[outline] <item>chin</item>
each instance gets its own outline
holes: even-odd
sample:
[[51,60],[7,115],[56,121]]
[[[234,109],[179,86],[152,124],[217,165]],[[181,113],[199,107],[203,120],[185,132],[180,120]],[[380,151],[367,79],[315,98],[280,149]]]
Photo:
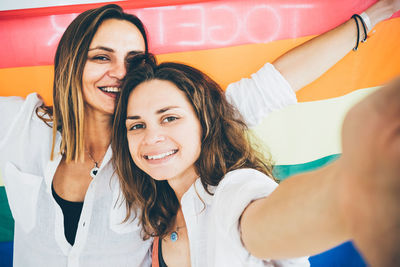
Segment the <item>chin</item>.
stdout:
[[102,107],[104,113],[109,115],[113,115],[115,110],[115,105],[106,105]]
[[150,175],[152,179],[159,181],[169,180],[167,179],[169,178],[164,176],[166,175],[160,176],[162,175]]
[[152,172],[146,172],[151,178],[158,181],[162,181],[172,179],[170,178],[175,176],[171,175],[170,175],[165,172],[160,172],[162,173],[156,172],[158,173]]

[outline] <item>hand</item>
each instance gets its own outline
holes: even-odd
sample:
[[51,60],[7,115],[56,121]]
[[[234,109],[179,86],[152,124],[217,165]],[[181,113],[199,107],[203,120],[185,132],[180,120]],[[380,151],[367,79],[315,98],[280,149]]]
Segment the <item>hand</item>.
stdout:
[[392,13],[394,13],[400,10],[400,1],[398,0],[382,0],[382,2],[386,2],[384,3],[388,5],[388,6],[392,8]]
[[384,20],[389,18],[396,12],[400,10],[400,0],[382,0],[377,2],[366,10],[365,12],[367,13],[370,18],[372,26],[372,28],[378,23]]
[[355,243],[371,266],[400,266],[400,210],[399,206],[400,200],[400,78],[389,85],[379,90],[368,97],[351,109],[345,119],[343,126],[343,152],[341,164],[348,178],[343,180],[343,187],[342,198],[345,216],[349,219],[349,227]]

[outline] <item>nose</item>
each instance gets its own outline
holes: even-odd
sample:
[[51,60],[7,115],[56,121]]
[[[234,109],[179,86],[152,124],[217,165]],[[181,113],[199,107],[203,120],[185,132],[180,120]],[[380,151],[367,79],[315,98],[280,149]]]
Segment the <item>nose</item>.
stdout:
[[162,129],[159,128],[161,127],[147,126],[144,139],[145,144],[150,145],[151,145],[163,142],[166,139]]
[[126,73],[126,68],[124,60],[123,62],[117,62],[113,64],[109,72],[109,75],[114,78],[118,78],[116,79],[121,80],[125,77]]

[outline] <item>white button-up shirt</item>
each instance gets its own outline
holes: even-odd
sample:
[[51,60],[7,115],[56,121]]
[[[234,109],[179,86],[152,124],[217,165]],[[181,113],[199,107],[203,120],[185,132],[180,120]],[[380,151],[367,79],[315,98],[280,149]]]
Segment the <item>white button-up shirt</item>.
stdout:
[[[117,267],[130,266],[150,266],[149,251],[151,240],[143,241],[136,221],[122,224],[126,214],[125,204],[120,201],[123,197],[111,162],[112,150],[108,149],[96,178],[92,180],[85,196],[84,203],[78,226],[74,246],[70,245],[65,238],[62,211],[52,196],[51,189],[52,180],[61,158],[57,151],[61,140],[59,134],[57,137],[55,159],[50,161],[52,138],[52,129],[36,116],[35,109],[43,103],[36,94],[31,94],[24,100],[18,97],[0,98],[0,169],[4,182],[11,211],[15,221],[14,242],[14,267],[43,266],[73,266],[90,267],[113,266]],[[295,95],[287,82],[271,64],[267,64],[249,79],[244,79],[227,87],[227,97],[238,109],[249,124],[257,124],[268,112],[296,102]]]
[[267,196],[278,186],[274,181],[264,174],[254,169],[240,169],[228,172],[217,187],[209,187],[210,192],[215,194],[211,195],[206,192],[199,177],[183,196],[181,200],[181,205],[186,224],[190,246],[191,266],[194,267],[236,267],[267,267],[279,266],[286,267],[302,267],[309,266],[309,262],[307,257],[283,260],[261,260],[249,254],[241,242],[239,226],[239,219],[244,210],[251,201]]
[[140,235],[141,231],[136,222],[121,224],[126,214],[125,204],[121,202],[121,193],[118,181],[111,163],[111,147],[106,153],[96,178],[92,180],[85,196],[83,207],[79,222],[74,247],[69,244],[64,236],[63,214],[61,209],[52,196],[51,187],[53,177],[61,158],[57,150],[61,140],[60,135],[57,136],[55,160],[50,161],[52,129],[36,116],[35,109],[41,103],[35,94],[30,94],[25,101],[15,98],[9,99],[5,102],[1,102],[3,109],[7,103],[9,109],[16,112],[3,120],[13,118],[8,127],[2,129],[0,146],[1,150],[1,166],[2,174],[10,207],[15,220],[14,249],[14,266],[28,267],[33,266],[49,266],[53,267],[66,266],[96,267],[103,266],[150,266],[150,259],[148,254],[151,243],[151,239],[143,242]]

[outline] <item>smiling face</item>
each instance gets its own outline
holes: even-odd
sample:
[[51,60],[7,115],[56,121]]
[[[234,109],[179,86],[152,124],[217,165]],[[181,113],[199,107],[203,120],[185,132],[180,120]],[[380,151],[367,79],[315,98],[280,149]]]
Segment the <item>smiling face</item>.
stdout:
[[201,148],[201,126],[199,121],[191,104],[188,100],[184,92],[177,88],[172,82],[161,80],[152,80],[143,83],[136,87],[130,95],[128,101],[126,127],[130,153],[133,160],[137,166],[156,180],[163,180],[167,179],[170,184],[174,181],[191,185],[197,177],[194,165],[200,154]]
[[90,44],[86,63],[83,72],[82,82],[83,94],[86,105],[89,109],[93,109],[111,115],[115,107],[115,101],[117,94],[120,90],[120,84],[126,73],[125,60],[129,52],[141,52],[145,51],[145,44],[142,36],[137,27],[130,22],[125,20],[109,19],[103,22],[99,27]]

